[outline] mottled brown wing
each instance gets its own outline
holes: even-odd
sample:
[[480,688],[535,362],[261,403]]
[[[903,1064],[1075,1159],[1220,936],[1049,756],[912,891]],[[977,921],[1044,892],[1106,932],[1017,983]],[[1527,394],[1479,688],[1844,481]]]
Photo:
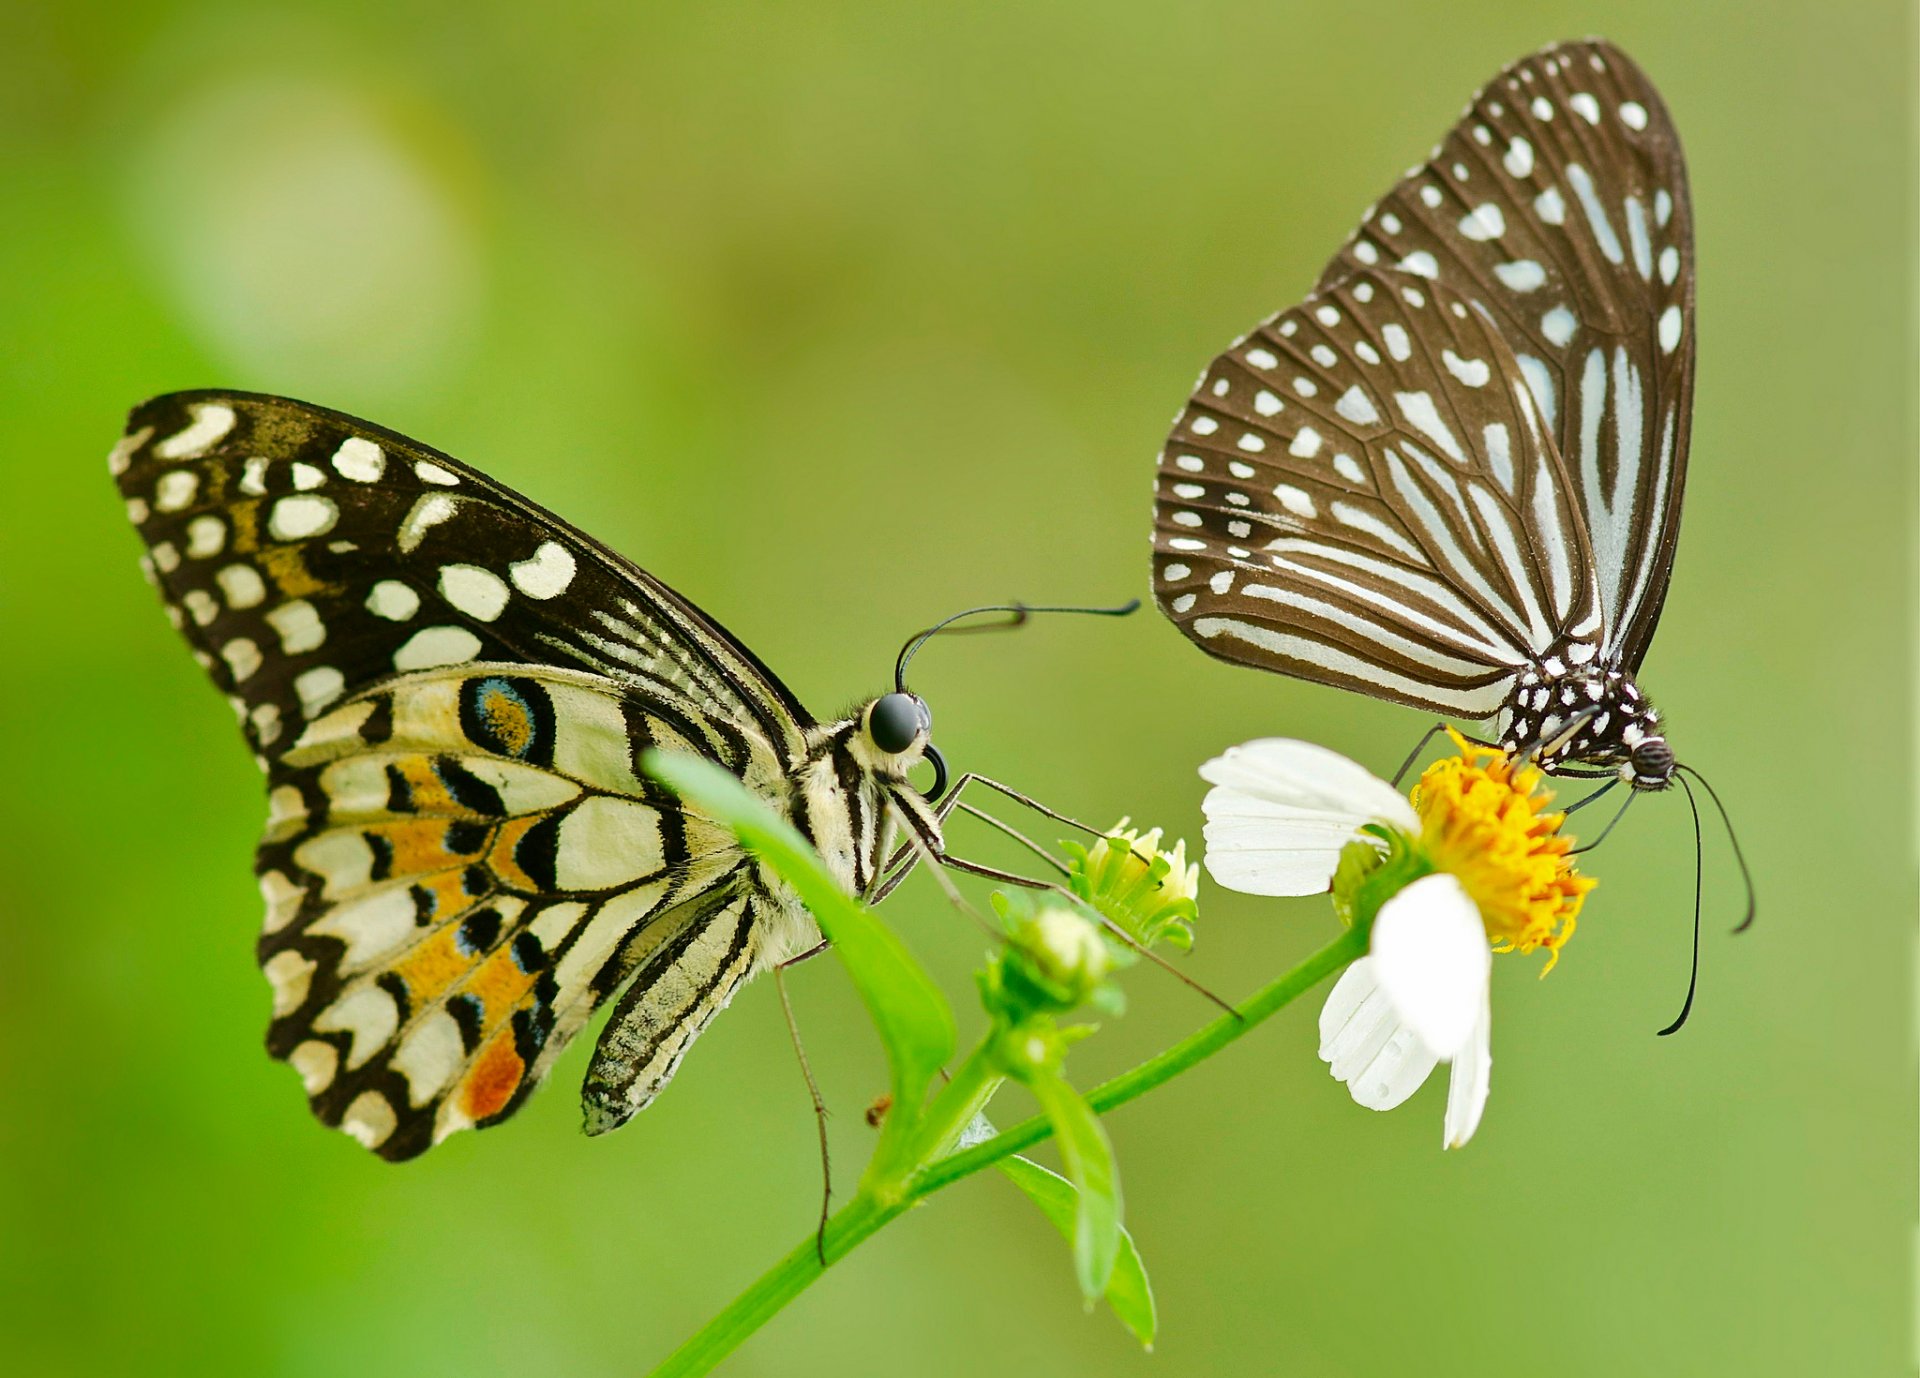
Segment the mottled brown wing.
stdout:
[[1162,610],[1203,649],[1221,657],[1464,717],[1486,717],[1500,706],[1519,667],[1552,646],[1593,634],[1598,622],[1586,548],[1567,479],[1520,367],[1487,314],[1444,287],[1408,273],[1365,268],[1266,322],[1215,360],[1202,377],[1161,456],[1156,488],[1155,589]]
[[1429,277],[1487,312],[1523,369],[1573,484],[1591,549],[1603,620],[1602,656],[1630,670],[1638,668],[1664,602],[1676,546],[1689,439],[1695,352],[1694,249],[1690,195],[1680,139],[1663,100],[1629,57],[1601,39],[1557,44],[1509,66],[1478,92],[1440,144],[1381,199],[1321,276],[1321,291],[1358,270],[1384,265]]

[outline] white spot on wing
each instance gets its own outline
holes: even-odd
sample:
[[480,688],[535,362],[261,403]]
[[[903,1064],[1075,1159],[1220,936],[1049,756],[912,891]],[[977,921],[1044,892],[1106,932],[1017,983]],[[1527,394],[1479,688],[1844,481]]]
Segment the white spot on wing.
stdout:
[[336,449],[331,462],[336,471],[350,480],[369,483],[381,479],[385,466],[385,457],[379,446],[361,437],[349,437]]
[[417,632],[394,653],[393,662],[396,670],[403,672],[471,661],[479,653],[482,644],[477,636],[465,627],[437,625],[424,628]]
[[1406,272],[1430,279],[1438,278],[1438,266],[1433,254],[1424,250],[1419,250],[1409,254],[1399,262],[1398,267]]
[[1460,220],[1458,228],[1461,234],[1470,241],[1485,242],[1500,238],[1505,232],[1504,217],[1499,206],[1491,202],[1479,205]]
[[310,719],[338,698],[344,691],[344,676],[335,666],[315,666],[294,679],[294,690],[300,701],[303,714]]
[[1503,285],[1515,292],[1530,292],[1541,286],[1545,280],[1544,269],[1540,263],[1531,259],[1521,259],[1495,265],[1494,272]]
[[416,592],[407,584],[393,580],[381,580],[373,586],[366,601],[366,608],[375,615],[391,621],[405,621],[417,612],[420,600]]
[[1372,401],[1358,385],[1349,387],[1335,404],[1335,411],[1343,418],[1358,425],[1370,426],[1378,423],[1380,418]]
[[1299,488],[1288,484],[1282,484],[1275,486],[1274,495],[1287,512],[1305,519],[1314,519],[1317,515],[1317,508],[1310,494]]
[[331,499],[317,494],[300,494],[282,498],[274,504],[268,523],[269,534],[278,540],[300,540],[323,534],[332,528],[338,516],[338,509]]
[[191,504],[198,490],[199,474],[191,469],[177,469],[162,475],[156,485],[153,505],[156,510],[164,512],[177,511]]
[[219,652],[226,662],[235,681],[244,681],[259,669],[262,661],[258,647],[251,639],[237,638],[226,643]]
[[1484,359],[1464,359],[1449,347],[1443,350],[1443,363],[1450,373],[1457,379],[1468,386],[1477,388],[1485,386],[1491,376],[1491,367]]
[[402,522],[397,537],[398,548],[403,553],[411,553],[419,547],[428,529],[452,517],[457,509],[453,498],[438,494],[421,496],[414,504]]
[[223,549],[227,534],[227,528],[221,518],[209,514],[194,518],[187,527],[187,557],[195,559],[211,558]]
[[266,592],[264,582],[256,570],[246,564],[232,564],[216,572],[215,578],[229,606],[236,609],[250,608],[263,602]]
[[460,481],[457,475],[439,465],[429,461],[415,461],[414,471],[417,478],[423,482],[446,487],[453,487],[458,485]]
[[1619,115],[1623,123],[1635,131],[1642,131],[1647,127],[1648,115],[1645,107],[1635,101],[1626,101],[1619,108]]
[[1680,340],[1683,324],[1680,309],[1677,305],[1669,305],[1659,318],[1658,328],[1660,345],[1663,352],[1672,353]]
[[1558,188],[1550,187],[1535,197],[1533,204],[1536,215],[1544,222],[1556,226],[1564,223],[1565,213],[1565,202]]
[[1573,313],[1564,306],[1557,306],[1542,317],[1541,329],[1550,342],[1557,346],[1564,348],[1574,336],[1578,322]]
[[1529,176],[1534,167],[1534,154],[1532,146],[1525,138],[1515,137],[1511,141],[1503,158],[1503,164],[1510,175],[1517,179],[1523,179]]
[[1404,362],[1410,357],[1411,349],[1409,336],[1405,329],[1397,324],[1391,323],[1383,326],[1382,335],[1391,356],[1396,362]]
[[510,596],[506,583],[490,571],[472,564],[453,564],[441,568],[438,584],[440,595],[457,610],[480,621],[492,621],[498,618],[509,602]]
[[233,428],[237,417],[231,408],[218,403],[198,403],[190,405],[191,423],[187,428],[160,442],[154,448],[155,456],[164,459],[194,458],[204,454]]
[[279,636],[283,651],[289,654],[300,654],[315,649],[325,642],[326,628],[313,604],[302,598],[282,604],[266,613],[266,619]]

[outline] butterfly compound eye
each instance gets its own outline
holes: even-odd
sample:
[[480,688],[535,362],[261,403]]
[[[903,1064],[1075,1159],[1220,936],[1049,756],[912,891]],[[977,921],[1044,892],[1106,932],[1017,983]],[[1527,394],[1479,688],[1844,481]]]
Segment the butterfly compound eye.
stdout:
[[897,754],[910,748],[927,720],[924,708],[911,694],[895,692],[883,696],[873,704],[868,716],[868,733],[875,746],[884,753]]

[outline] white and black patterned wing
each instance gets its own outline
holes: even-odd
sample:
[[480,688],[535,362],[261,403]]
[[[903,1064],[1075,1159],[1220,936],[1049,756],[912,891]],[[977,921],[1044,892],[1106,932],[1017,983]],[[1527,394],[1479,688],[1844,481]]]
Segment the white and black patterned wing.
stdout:
[[[635,767],[647,747],[716,756],[761,790],[777,789],[779,763],[762,743],[743,759],[715,751],[716,737],[677,713],[660,713],[615,680],[551,667],[477,664],[409,672],[352,696],[314,719],[272,764],[269,826],[256,861],[268,913],[258,955],[275,995],[267,1047],[301,1074],[316,1114],[391,1159],[409,1158],[463,1128],[493,1124],[514,1113],[597,1008],[626,986],[622,1009],[670,1010],[678,1022],[651,1035],[672,1045],[673,1058],[643,1090],[658,1091],[686,1046],[762,960],[764,933],[749,920],[758,897],[752,863],[725,827],[692,811]],[[608,1044],[633,1041],[620,1014],[608,1025],[587,1086],[593,1091]],[[729,960],[707,960],[713,941],[722,940]]]
[[1593,633],[1598,623],[1589,565],[1570,488],[1527,382],[1491,319],[1445,287],[1408,273],[1365,268],[1264,324],[1218,357],[1203,376],[1161,456],[1156,488],[1155,589],[1162,610],[1202,648],[1217,656],[1460,716],[1483,718],[1500,707],[1519,666],[1559,643]]
[[769,954],[749,862],[726,829],[691,812],[635,768],[650,745],[708,756],[773,798],[811,720],[759,662],[684,599],[561,520],[450,458],[363,422],[297,402],[225,392],[164,396],[137,408],[110,464],[148,551],[144,561],[174,620],[235,709],[269,776],[269,824],[255,862],[268,911],[258,955],[275,993],[268,1048],[299,1070],[316,1113],[392,1159],[411,1157],[457,1130],[510,1116],[597,1007],[628,987],[588,1083],[618,1088],[626,1115],[660,1087],[707,1019]]
[[1686,170],[1677,130],[1653,85],[1628,57],[1602,40],[1559,44],[1507,67],[1477,95],[1425,164],[1412,170],[1373,209],[1321,277],[1321,290],[1360,269],[1392,265],[1445,285],[1489,312],[1527,376],[1577,493],[1591,546],[1604,623],[1603,656],[1630,671],[1638,667],[1658,618],[1674,558],[1688,448],[1695,349],[1693,226]]
[[456,460],[383,428],[320,407],[276,397],[211,391],[165,395],[136,408],[111,462],[166,604],[213,679],[232,699],[253,745],[268,760],[297,735],[300,723],[360,687],[393,673],[475,661],[551,664],[594,672],[631,685],[654,702],[681,705],[713,721],[746,724],[784,748],[797,749],[808,716],[785,687],[721,627],[668,587],[564,520]]

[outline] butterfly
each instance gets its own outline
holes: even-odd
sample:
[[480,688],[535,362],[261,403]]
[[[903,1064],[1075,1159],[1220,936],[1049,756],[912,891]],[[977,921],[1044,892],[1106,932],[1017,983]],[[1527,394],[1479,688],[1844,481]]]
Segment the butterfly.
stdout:
[[[269,817],[255,866],[267,911],[257,953],[274,998],[267,1048],[298,1071],[315,1113],[391,1161],[411,1158],[463,1128],[494,1125],[514,1113],[599,1006],[618,997],[587,1071],[582,1100],[589,1134],[620,1126],[665,1087],[691,1043],[745,980],[820,944],[820,932],[789,886],[742,849],[728,828],[685,805],[640,768],[648,748],[692,753],[723,765],[792,821],[849,893],[877,898],[922,856],[941,857],[946,768],[930,741],[931,712],[896,673],[895,688],[834,721],[816,721],[760,659],[680,594],[560,518],[450,457],[362,420],[280,397],[208,390],[159,397],[135,409],[109,463],[146,550],[141,563],[202,666],[228,698],[267,778]],[[930,795],[908,777],[924,761],[937,773]],[[913,849],[889,871],[889,847],[907,834]]]
[[1693,224],[1682,147],[1664,103],[1646,77],[1618,48],[1593,40],[1556,45],[1507,67],[1478,93],[1445,138],[1368,212],[1303,302],[1265,321],[1210,364],[1160,455],[1156,487],[1155,590],[1161,610],[1208,654],[1467,719],[1495,718],[1499,745],[1554,772],[1604,774],[1641,792],[1668,787],[1677,767],[1658,714],[1634,682],[1666,595],[1676,546],[1688,449],[1695,348]]

